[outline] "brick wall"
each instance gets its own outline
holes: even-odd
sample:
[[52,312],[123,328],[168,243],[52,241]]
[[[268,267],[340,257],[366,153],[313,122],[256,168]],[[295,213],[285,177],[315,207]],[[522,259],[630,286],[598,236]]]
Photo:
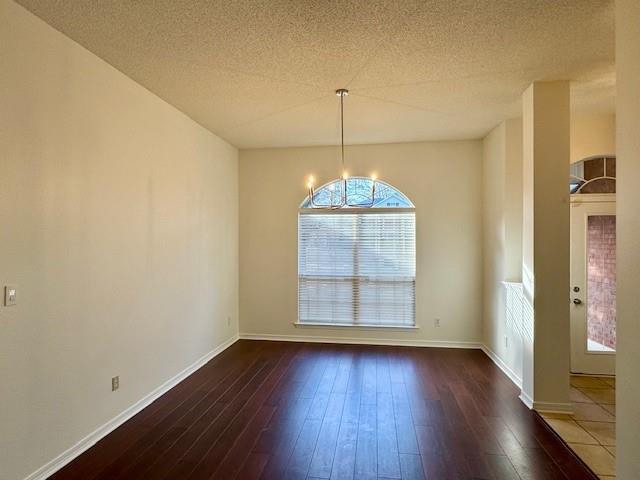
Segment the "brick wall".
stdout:
[[611,348],[615,349],[616,341],[616,217],[612,215],[601,215],[588,217],[587,268],[587,309],[588,335],[590,339]]

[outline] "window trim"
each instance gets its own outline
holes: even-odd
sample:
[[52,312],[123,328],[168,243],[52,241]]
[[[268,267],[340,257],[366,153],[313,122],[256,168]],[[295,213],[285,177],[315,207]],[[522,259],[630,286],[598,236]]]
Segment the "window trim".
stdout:
[[395,207],[370,208],[342,207],[344,208],[340,208],[331,210],[318,208],[299,208],[297,213],[304,215],[317,215],[328,214],[329,211],[331,215],[338,214],[336,215],[345,214],[372,214],[395,213],[415,213],[416,211],[415,207],[393,208]]
[[341,323],[319,322],[304,322],[296,321],[291,323],[296,327],[323,328],[329,327],[334,328],[362,329],[366,330],[371,329],[384,329],[407,330],[419,330],[420,328],[416,320],[414,325],[386,325],[364,324],[347,324]]

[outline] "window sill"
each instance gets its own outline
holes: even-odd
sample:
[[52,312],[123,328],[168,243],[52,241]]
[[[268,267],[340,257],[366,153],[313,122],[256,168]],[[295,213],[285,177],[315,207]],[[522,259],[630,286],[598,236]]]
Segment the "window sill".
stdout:
[[383,325],[367,324],[342,324],[326,323],[316,322],[312,323],[306,322],[293,322],[294,327],[313,328],[335,328],[358,329],[381,329],[404,330],[419,330],[418,326]]

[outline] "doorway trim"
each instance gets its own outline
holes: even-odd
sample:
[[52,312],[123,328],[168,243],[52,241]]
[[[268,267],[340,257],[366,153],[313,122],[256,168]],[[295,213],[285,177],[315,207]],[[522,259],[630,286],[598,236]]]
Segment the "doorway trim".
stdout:
[[[595,204],[602,204],[604,209],[604,204],[616,205],[616,193],[599,193],[583,194],[577,193],[570,195],[570,203],[572,207],[580,205]],[[571,352],[572,360],[570,366],[570,370],[571,374],[601,375],[609,375],[601,372],[578,372],[574,371],[575,367],[573,363],[574,349],[575,348],[574,341],[578,341],[574,337],[574,319],[570,317],[571,327],[571,331],[569,348]],[[616,351],[606,351],[588,350],[586,344],[581,347],[590,355],[596,355],[613,356],[615,360]],[[574,279],[573,274],[573,260],[572,261],[572,271],[571,282],[569,286],[571,296],[573,296],[572,288]],[[571,255],[573,259],[573,238],[574,233],[572,229],[571,236]],[[573,230],[573,211],[570,220]],[[584,328],[588,329],[587,321],[585,318]],[[588,338],[588,331],[584,331],[585,339]],[[584,276],[584,281],[587,281],[586,270]],[[585,237],[586,239],[586,232],[584,232]]]

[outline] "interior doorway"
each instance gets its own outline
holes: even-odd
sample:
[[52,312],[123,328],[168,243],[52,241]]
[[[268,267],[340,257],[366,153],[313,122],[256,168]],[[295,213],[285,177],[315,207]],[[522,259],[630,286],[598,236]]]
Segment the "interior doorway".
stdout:
[[615,191],[615,157],[584,160],[572,166],[571,225],[571,283],[570,288],[571,302],[571,373],[598,375],[615,375],[616,329],[616,214]]

